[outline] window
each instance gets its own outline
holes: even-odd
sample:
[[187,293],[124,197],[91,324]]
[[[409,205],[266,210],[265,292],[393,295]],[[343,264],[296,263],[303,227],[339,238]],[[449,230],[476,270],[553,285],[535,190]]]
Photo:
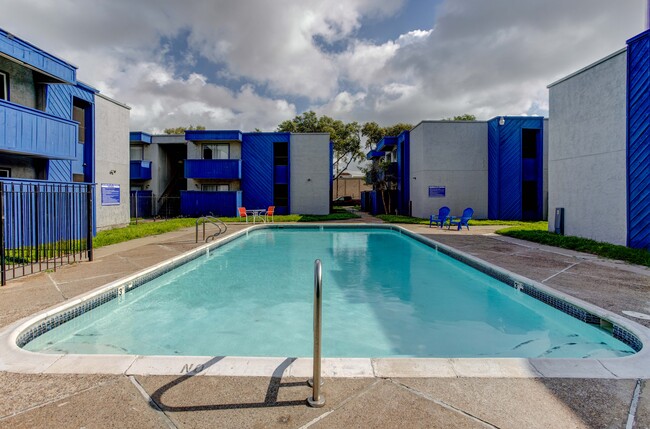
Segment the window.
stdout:
[[7,73],[3,72],[0,71],[0,99],[9,101],[9,86],[8,77]]
[[11,169],[7,168],[0,168],[0,178],[7,178],[11,177]]
[[83,144],[85,143],[85,125],[86,121],[85,120],[85,109],[74,104],[73,109],[73,120],[79,123],[78,130],[78,143]]
[[130,160],[135,160],[139,161],[144,159],[144,146],[142,145],[131,145],[130,148]]
[[201,186],[201,190],[207,192],[226,192],[230,190],[229,184],[202,184]]
[[537,158],[537,144],[538,130],[534,129],[522,129],[522,158],[531,159]]
[[229,159],[229,144],[203,144],[201,149],[202,151],[202,159]]
[[82,174],[73,174],[73,182],[84,182],[84,175]]
[[282,165],[287,166],[289,163],[288,143],[284,142],[275,142],[274,145],[274,166]]

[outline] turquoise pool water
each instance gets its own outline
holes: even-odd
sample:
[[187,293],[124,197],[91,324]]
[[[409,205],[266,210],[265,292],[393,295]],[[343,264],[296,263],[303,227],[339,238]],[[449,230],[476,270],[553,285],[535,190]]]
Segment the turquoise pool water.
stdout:
[[25,346],[27,350],[54,353],[100,353],[156,355],[312,356],[313,261],[318,258],[323,262],[323,356],[330,357],[555,357],[596,358],[622,356],[634,353],[631,348],[597,327],[583,323],[417,241],[392,230],[348,229],[295,229],[285,228],[254,231],[76,318],[36,338]]

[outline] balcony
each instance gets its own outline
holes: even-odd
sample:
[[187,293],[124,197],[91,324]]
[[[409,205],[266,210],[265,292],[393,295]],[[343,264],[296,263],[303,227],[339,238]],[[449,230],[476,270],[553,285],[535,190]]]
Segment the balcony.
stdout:
[[130,180],[152,180],[152,162],[147,160],[131,160],[130,163]]
[[74,159],[76,155],[76,146],[78,130],[76,122],[59,118],[40,111],[2,100],[0,100],[0,150],[17,154],[54,159]]
[[223,179],[230,180],[242,178],[242,161],[238,159],[228,160],[215,160],[193,159],[185,160],[185,178],[192,179]]
[[230,217],[237,217],[237,208],[241,206],[242,196],[242,191],[215,192],[199,191],[181,191],[181,213],[183,216],[196,217],[207,215]]

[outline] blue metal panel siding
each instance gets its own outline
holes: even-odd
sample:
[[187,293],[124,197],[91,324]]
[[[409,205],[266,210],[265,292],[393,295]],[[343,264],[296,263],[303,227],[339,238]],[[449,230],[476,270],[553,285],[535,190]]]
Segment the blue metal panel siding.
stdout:
[[[47,99],[46,112],[54,116],[72,120],[73,98],[80,99],[90,104],[90,117],[87,119],[86,128],[91,130],[90,135],[84,144],[79,144],[76,131],[70,144],[74,149],[74,159],[72,163],[72,172],[78,174],[84,174],[86,181],[94,181],[94,98],[94,90],[86,86],[76,85],[51,84],[47,86]],[[54,176],[48,176],[49,180],[63,180]],[[50,163],[49,171],[51,171],[57,168]]]
[[410,215],[409,209],[410,195],[410,166],[409,162],[410,156],[410,131],[403,131],[397,138],[398,149],[397,153],[398,173],[398,194],[399,198],[398,205],[399,214],[406,215]]
[[186,130],[185,133],[185,139],[189,141],[195,142],[216,141],[242,141],[242,135],[241,131],[235,130]]
[[275,166],[274,181],[275,184],[289,184],[289,166],[279,165]]
[[398,141],[397,137],[391,136],[384,136],[378,143],[376,149],[376,151],[380,152],[385,151],[391,151],[398,142]]
[[11,36],[6,32],[0,29],[0,52],[64,81],[68,83],[76,83],[76,67],[71,65],[12,35]]
[[241,197],[242,191],[220,192],[190,191],[181,191],[181,213],[185,216],[197,217],[211,214],[217,216],[233,217],[237,216],[237,207],[241,206]]
[[152,162],[147,160],[143,160],[141,161],[130,161],[130,180],[150,180],[152,177]]
[[366,159],[370,160],[372,159],[381,157],[385,155],[384,152],[379,151],[375,150],[372,150],[368,152],[366,156]]
[[499,219],[499,179],[500,175],[499,170],[499,140],[498,119],[495,119],[488,121],[488,215],[489,219]]
[[130,132],[129,137],[130,142],[140,142],[148,144],[152,144],[152,137],[150,134],[142,132]]
[[274,200],[273,177],[274,170],[273,163],[273,144],[276,142],[289,142],[289,133],[247,133],[243,135],[242,150],[242,177],[243,205],[250,209],[265,208],[273,204]]
[[73,170],[72,172],[72,162],[67,160],[50,160],[48,164],[48,171],[47,176],[48,180],[52,181],[61,182],[70,182],[72,179]]
[[184,178],[202,179],[242,179],[242,160],[217,160],[195,159],[188,159],[185,162],[184,170],[185,168]]
[[628,41],[627,58],[627,165],[628,199],[628,235],[627,242],[630,247],[650,249],[650,29]]
[[[538,161],[541,161],[543,122],[543,118],[505,117],[505,125],[498,125],[498,117],[488,122],[488,215],[490,219],[513,220],[522,220],[522,129],[540,129],[540,136],[538,142]],[[541,168],[537,172],[538,187],[543,183],[543,172]],[[537,197],[541,202],[541,194]]]
[[75,122],[58,118],[40,111],[0,100],[0,150],[30,155],[34,155],[51,158],[70,159],[75,156],[74,147],[71,143],[75,141],[77,132],[77,126]]

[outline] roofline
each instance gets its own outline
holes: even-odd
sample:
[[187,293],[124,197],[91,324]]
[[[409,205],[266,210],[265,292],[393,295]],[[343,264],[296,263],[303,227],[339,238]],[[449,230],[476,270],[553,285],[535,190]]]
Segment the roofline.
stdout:
[[572,73],[548,85],[547,84],[547,88],[551,89],[550,88],[559,84],[591,69],[627,51],[627,47],[624,47],[613,53]]
[[124,103],[118,101],[103,94],[99,92],[94,95],[120,106],[129,110],[131,110],[131,107],[128,105]]
[[46,56],[56,60],[74,68],[76,70],[78,70],[78,67],[72,63],[62,59],[59,57],[55,56],[40,48],[22,38],[16,36],[12,33],[0,27],[0,32],[5,33],[6,36],[11,39],[16,39],[23,43],[27,45],[31,48]]

